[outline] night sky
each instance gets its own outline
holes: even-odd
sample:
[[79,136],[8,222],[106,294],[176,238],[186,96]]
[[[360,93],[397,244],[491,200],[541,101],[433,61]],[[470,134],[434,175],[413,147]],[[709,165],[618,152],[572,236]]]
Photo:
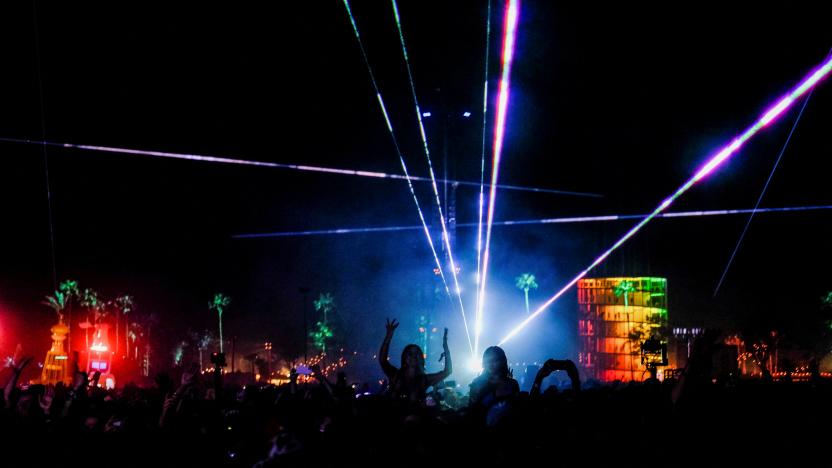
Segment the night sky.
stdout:
[[[163,327],[159,342],[171,342],[186,330],[216,326],[207,304],[213,293],[224,292],[234,298],[223,328],[249,343],[272,339],[284,353],[298,353],[302,334],[302,287],[335,295],[344,345],[372,353],[384,335],[384,316],[404,321],[392,354],[415,335],[416,317],[437,284],[427,243],[421,231],[291,238],[231,239],[234,234],[420,223],[405,182],[101,153],[0,143],[0,353],[6,355],[20,339],[45,352],[53,314],[39,302],[54,289],[45,165],[48,160],[57,278],[71,278],[106,295],[135,294],[140,313],[156,313]],[[229,4],[219,6],[102,2],[7,2],[0,6],[0,137],[112,146],[397,173],[401,170],[342,2],[332,1]],[[832,30],[819,2],[777,2],[767,6],[693,2],[661,5],[530,2],[522,3],[500,182],[602,194],[603,199],[503,191],[497,197],[496,220],[649,212],[688,178],[707,157],[741,131],[823,59],[832,47]],[[805,318],[817,311],[820,296],[832,288],[829,271],[831,211],[756,216],[717,298],[711,295],[746,221],[745,215],[654,221],[592,275],[650,275],[668,277],[671,325],[724,328],[778,327],[797,342],[807,335]],[[487,1],[401,1],[399,6],[421,108],[432,113],[425,129],[438,175],[479,181]],[[489,289],[494,298],[484,342],[491,345],[524,316],[522,292],[514,288],[514,276],[534,272],[541,287],[531,295],[533,305],[546,300],[636,222],[494,228]],[[830,204],[832,84],[826,82],[814,91],[763,201],[764,207]],[[363,1],[351,5],[410,171],[423,177],[427,170],[390,3]],[[798,113],[802,100],[717,172],[682,197],[672,210],[752,208]],[[573,290],[505,348],[512,360],[576,356],[576,297]],[[467,310],[473,312],[476,230],[459,228],[456,241]],[[463,332],[458,313],[446,299],[432,315],[437,327],[448,326],[457,354],[463,356]],[[493,2],[489,80],[496,90],[503,3]],[[477,188],[457,188],[458,222],[476,221]],[[428,185],[418,184],[418,196],[434,224],[435,211]],[[488,134],[491,141],[496,94],[490,93]]]

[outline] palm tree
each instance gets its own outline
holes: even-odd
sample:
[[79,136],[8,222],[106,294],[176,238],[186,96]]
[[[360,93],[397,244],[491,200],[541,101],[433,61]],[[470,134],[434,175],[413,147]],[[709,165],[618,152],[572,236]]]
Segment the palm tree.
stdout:
[[635,290],[633,282],[628,280],[623,280],[616,285],[614,289],[614,293],[616,297],[624,296],[625,310],[628,306],[628,300],[629,294],[632,294]]
[[314,345],[321,349],[322,353],[326,354],[326,343],[333,335],[332,327],[329,325],[328,318],[330,312],[334,311],[335,307],[334,297],[329,293],[323,293],[313,303],[315,310],[323,314],[323,321],[316,322],[316,329],[311,334]]
[[174,366],[178,366],[182,364],[185,351],[186,346],[187,348],[188,342],[183,340],[178,343],[174,349],[173,354],[173,362]]
[[629,295],[633,293],[635,289],[633,282],[628,280],[623,280],[616,285],[614,289],[614,293],[616,297],[624,296],[624,302],[625,312],[627,319],[627,333],[630,344],[630,352],[631,356],[630,360],[631,380],[634,380],[634,368],[633,364],[634,356],[636,352],[633,343],[635,336],[631,331],[632,325],[631,316],[628,309],[629,301]]
[[[118,296],[114,301],[117,309],[116,334],[116,351],[118,351],[119,345],[119,313],[125,316],[125,344],[127,342],[129,321],[127,320],[127,316],[133,309],[135,305],[133,296],[128,295]],[[126,344],[125,348],[128,348],[127,354],[129,355],[129,345]]]
[[316,324],[316,328],[310,335],[313,341],[313,343],[316,347],[320,348],[322,353],[326,355],[326,341],[331,338],[332,338],[333,334],[331,328],[323,322],[319,321]]
[[[72,298],[78,296],[77,282],[68,280],[60,284],[58,289],[52,296],[45,296],[45,300],[42,304],[46,305],[54,310],[58,318],[59,322],[64,323],[64,311],[71,308]],[[71,325],[71,314],[69,320]]]
[[203,334],[198,337],[197,345],[199,353],[200,369],[203,365],[203,352],[209,348],[211,343],[215,340],[215,337],[211,331],[206,329]]
[[151,335],[152,329],[160,322],[158,317],[155,313],[151,313],[145,316],[145,332],[144,336],[145,340],[144,347],[144,355],[141,366],[143,376],[149,376],[150,374],[151,350],[152,352],[151,341]]
[[55,291],[54,295],[50,296],[49,295],[45,296],[46,300],[41,303],[51,308],[56,312],[59,322],[63,322],[64,316],[64,310],[67,304],[67,297],[63,292],[59,291]]
[[71,337],[72,317],[72,299],[80,300],[80,293],[77,281],[71,280],[66,280],[59,284],[59,291],[65,295],[68,324],[67,322],[67,351],[70,356],[72,349],[71,347],[72,343]]
[[530,314],[529,301],[529,296],[528,294],[530,289],[537,289],[538,285],[534,275],[529,273],[524,273],[516,278],[516,287],[524,291],[525,299],[525,305],[528,316]]
[[231,302],[231,298],[220,293],[216,293],[212,301],[209,305],[209,310],[216,310],[218,314],[219,328],[219,336],[220,352],[223,352],[222,320],[222,316],[225,309]]
[[313,303],[316,311],[323,313],[324,317],[323,324],[328,324],[328,313],[334,310],[335,305],[333,296],[329,293],[322,293],[317,300],[316,299]]
[[[138,348],[136,343],[137,339],[143,336],[143,327],[137,322],[133,322],[129,324],[128,340],[131,340],[134,348],[134,360],[138,360]],[[128,358],[130,353],[128,349]]]
[[59,284],[59,290],[69,296],[78,297],[80,296],[80,292],[77,281],[71,280],[66,280]]
[[90,313],[94,312],[95,323],[98,323],[99,317],[103,304],[99,297],[97,292],[89,288],[86,288],[81,295],[80,305],[87,309],[87,315],[85,331],[85,338],[86,348],[89,349],[89,339],[90,317]]

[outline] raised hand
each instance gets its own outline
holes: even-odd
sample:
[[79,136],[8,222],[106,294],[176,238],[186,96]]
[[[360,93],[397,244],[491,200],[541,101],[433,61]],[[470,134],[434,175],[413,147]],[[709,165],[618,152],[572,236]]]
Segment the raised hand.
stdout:
[[93,376],[90,383],[90,386],[94,388],[98,387],[98,385],[101,374],[100,370],[96,370],[93,374]]
[[547,377],[552,374],[556,370],[558,370],[557,362],[553,359],[548,359],[540,369],[537,375],[541,380]]
[[30,356],[26,356],[19,359],[15,359],[15,361],[12,366],[13,370],[16,374],[20,374],[25,367],[34,359]]
[[394,318],[392,321],[388,318],[386,321],[386,331],[387,337],[392,337],[394,333],[396,328],[399,326],[399,322]]
[[184,369],[181,378],[180,383],[181,387],[184,387],[192,385],[196,383],[196,379],[200,371],[199,364],[195,363],[191,363]]

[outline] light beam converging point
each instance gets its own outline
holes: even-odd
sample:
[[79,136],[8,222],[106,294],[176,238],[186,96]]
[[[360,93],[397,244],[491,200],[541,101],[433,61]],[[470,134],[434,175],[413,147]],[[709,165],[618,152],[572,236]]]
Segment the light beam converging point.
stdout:
[[475,319],[475,354],[478,353],[479,338],[483,328],[483,313],[485,306],[486,289],[489,260],[490,244],[496,197],[498,175],[504,137],[510,85],[510,74],[514,50],[519,12],[519,0],[507,0],[505,9],[504,22],[504,32],[501,59],[501,76],[498,89],[497,109],[494,130],[492,161],[492,169],[487,216],[485,241]]
[[742,145],[763,128],[773,122],[789,108],[798,99],[832,71],[832,59],[827,59],[795,88],[761,116],[758,121],[710,159],[686,182],[669,197],[664,200],[656,209],[632,228],[614,244],[530,315],[504,337],[498,344],[501,345],[508,341],[523,329],[582,278],[603,261],[612,253],[638,232],[645,225],[658,216],[693,185],[711,173],[740,149]]

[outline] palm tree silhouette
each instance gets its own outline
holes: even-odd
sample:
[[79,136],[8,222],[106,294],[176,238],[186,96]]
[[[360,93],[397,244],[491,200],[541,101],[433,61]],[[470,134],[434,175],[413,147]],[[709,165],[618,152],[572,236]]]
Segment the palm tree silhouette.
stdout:
[[[129,326],[128,339],[132,341],[132,344],[134,348],[134,355],[133,359],[138,361],[138,348],[136,343],[137,339],[143,336],[143,328],[140,323],[136,322],[132,322]],[[130,353],[128,349],[128,358]]]
[[326,341],[331,338],[332,338],[333,334],[331,328],[323,322],[319,321],[316,324],[316,329],[311,333],[311,337],[315,346],[321,349],[322,354],[326,354]]
[[223,353],[223,345],[222,322],[222,316],[224,311],[231,302],[231,298],[227,296],[220,293],[214,295],[213,301],[209,305],[209,310],[216,310],[218,314],[219,328],[219,336],[220,352]]
[[129,352],[129,346],[127,345],[128,325],[127,315],[133,310],[135,304],[132,296],[128,295],[123,295],[116,298],[114,302],[117,309],[116,318],[117,316],[116,325],[116,350],[118,353],[119,345],[119,320],[120,315],[124,315],[125,325],[125,348],[128,349],[127,355]]
[[94,323],[97,324],[102,313],[102,310],[104,305],[100,299],[97,292],[89,288],[86,288],[81,295],[80,305],[86,308],[87,314],[86,322],[84,327],[85,331],[85,340],[86,348],[89,349],[89,330],[92,326],[90,319],[90,313],[93,313]]
[[206,329],[203,334],[199,335],[197,346],[198,344],[200,367],[204,366],[203,356],[203,352],[207,350],[210,346],[211,342],[215,341],[215,337],[211,331]]
[[59,322],[63,322],[64,316],[64,311],[67,305],[67,296],[63,292],[59,291],[55,291],[53,295],[49,296],[50,295],[45,296],[46,300],[41,303],[45,305],[54,310],[58,318]]
[[77,281],[71,280],[66,280],[59,284],[59,291],[63,293],[65,297],[67,316],[67,353],[71,356],[72,346],[71,334],[72,320],[72,307],[73,299],[77,300],[80,299],[80,293]]
[[321,350],[323,354],[326,354],[326,341],[333,336],[332,328],[328,325],[328,314],[333,311],[335,307],[334,297],[329,293],[323,293],[313,303],[315,310],[323,314],[323,321],[316,322],[316,330],[312,332],[313,343]]
[[531,314],[530,313],[529,302],[529,296],[528,294],[530,289],[537,289],[538,285],[533,274],[528,273],[524,273],[516,278],[516,287],[524,291],[525,299],[525,304],[527,315]]
[[324,324],[328,324],[328,313],[334,309],[335,305],[333,296],[329,293],[322,293],[317,300],[316,299],[313,303],[316,311],[322,312],[324,315]]

